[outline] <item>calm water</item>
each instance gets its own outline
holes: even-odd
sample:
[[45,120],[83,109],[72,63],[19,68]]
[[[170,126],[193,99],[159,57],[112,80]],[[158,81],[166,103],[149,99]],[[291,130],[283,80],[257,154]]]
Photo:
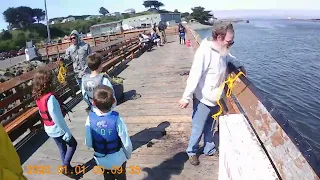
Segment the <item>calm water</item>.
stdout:
[[[254,20],[248,24],[244,23],[235,24],[235,43],[230,52],[237,57],[246,67],[249,79],[253,81],[256,86],[263,91],[267,96],[307,140],[320,158],[320,89],[320,30],[320,23],[314,22],[293,21],[285,20],[269,20],[262,21]],[[202,30],[198,32],[202,38],[209,37],[211,34],[210,30]]]

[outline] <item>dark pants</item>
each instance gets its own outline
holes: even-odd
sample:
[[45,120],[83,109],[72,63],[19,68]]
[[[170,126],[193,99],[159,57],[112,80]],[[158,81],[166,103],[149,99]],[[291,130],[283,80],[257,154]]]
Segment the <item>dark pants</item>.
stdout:
[[126,177],[126,163],[125,161],[122,165],[122,173],[120,173],[121,171],[117,169],[115,174],[115,170],[114,169],[112,170],[105,169],[104,172],[104,180],[116,180],[114,179],[120,180],[124,180],[128,179]]
[[77,142],[73,136],[68,143],[61,138],[64,136],[60,136],[60,137],[53,138],[57,145],[59,149],[62,161],[64,166],[66,166],[70,168],[71,166],[70,162],[75,152],[77,146]]

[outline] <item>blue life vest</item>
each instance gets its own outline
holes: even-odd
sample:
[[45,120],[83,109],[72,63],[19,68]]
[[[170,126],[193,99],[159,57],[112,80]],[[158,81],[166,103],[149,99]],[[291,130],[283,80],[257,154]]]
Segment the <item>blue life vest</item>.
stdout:
[[92,142],[94,151],[105,155],[110,154],[117,152],[121,149],[122,146],[120,137],[118,135],[117,128],[116,123],[117,125],[117,120],[119,117],[119,113],[114,111],[113,111],[109,114],[105,116],[99,116],[95,113],[92,111],[90,111],[89,116],[91,133],[92,137]]

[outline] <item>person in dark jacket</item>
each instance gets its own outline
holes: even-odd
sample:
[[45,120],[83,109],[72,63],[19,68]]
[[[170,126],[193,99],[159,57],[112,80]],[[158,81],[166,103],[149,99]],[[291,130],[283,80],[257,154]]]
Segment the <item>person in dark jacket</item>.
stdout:
[[160,33],[161,43],[162,45],[166,43],[167,39],[166,38],[165,29],[167,28],[166,24],[162,21],[160,21],[158,27],[158,29]]
[[184,45],[185,43],[185,27],[180,23],[178,28],[179,34],[179,39],[181,45],[182,41]]

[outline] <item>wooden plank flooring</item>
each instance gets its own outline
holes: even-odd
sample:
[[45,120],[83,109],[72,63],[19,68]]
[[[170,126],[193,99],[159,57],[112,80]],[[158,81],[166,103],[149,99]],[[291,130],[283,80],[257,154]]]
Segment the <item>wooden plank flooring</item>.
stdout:
[[[190,179],[213,180],[218,178],[218,157],[212,157],[200,156],[200,165],[195,167],[188,162],[188,158],[185,152],[191,131],[191,123],[192,103],[187,109],[183,110],[179,108],[177,103],[184,91],[187,76],[180,76],[180,73],[190,69],[194,53],[192,49],[178,43],[178,36],[168,36],[168,44],[161,47],[156,47],[153,51],[144,53],[139,57],[128,63],[128,68],[123,71],[119,76],[125,78],[124,85],[127,100],[134,92],[142,96],[135,100],[128,100],[117,106],[116,110],[118,111],[125,121],[134,146],[132,157],[127,163],[127,167],[138,167],[142,170],[140,174],[127,174],[129,180],[151,179],[160,180],[179,179],[183,180]],[[57,168],[61,162],[59,153],[54,141],[50,138],[39,148],[35,148],[37,143],[44,139],[46,134],[42,133],[42,136],[38,136],[36,140],[32,140],[23,148],[37,149],[23,164],[25,174],[30,180],[37,179],[60,179],[58,180],[71,179],[63,175],[57,175]],[[72,165],[91,163],[93,152],[84,145],[84,126],[87,114],[84,110],[87,106],[83,101],[76,106],[71,114],[71,118],[72,122],[67,122],[74,136],[78,142],[78,148],[72,160]],[[28,166],[37,166],[51,166],[51,171],[56,174],[46,175],[32,175],[28,174]],[[103,179],[103,175],[95,175],[92,169],[84,175],[82,179],[93,180]],[[23,150],[18,154],[24,154]]]

